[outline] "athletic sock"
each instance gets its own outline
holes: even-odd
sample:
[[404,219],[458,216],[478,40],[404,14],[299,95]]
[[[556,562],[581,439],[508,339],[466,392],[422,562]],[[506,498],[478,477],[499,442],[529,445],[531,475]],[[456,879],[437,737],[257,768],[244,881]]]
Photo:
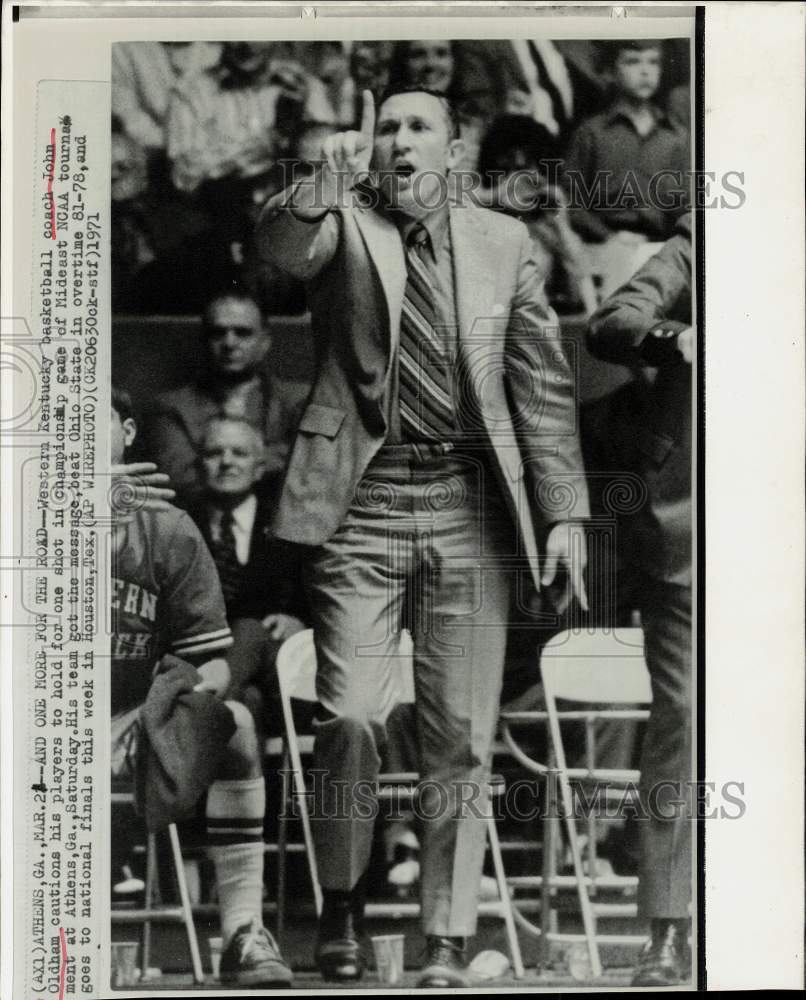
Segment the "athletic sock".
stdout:
[[245,780],[216,781],[209,789],[206,808],[209,854],[215,867],[219,898],[221,929],[225,946],[239,927],[255,920],[262,924],[263,867],[264,859],[263,825],[265,809],[265,785],[262,777]]

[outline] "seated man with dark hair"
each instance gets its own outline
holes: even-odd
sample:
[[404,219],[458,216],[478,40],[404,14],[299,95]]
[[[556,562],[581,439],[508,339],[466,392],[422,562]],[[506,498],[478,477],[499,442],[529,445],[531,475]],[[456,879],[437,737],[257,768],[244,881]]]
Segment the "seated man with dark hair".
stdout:
[[301,383],[280,380],[266,368],[272,340],[254,298],[237,287],[212,296],[203,315],[202,345],[207,367],[201,378],[164,393],[159,397],[148,427],[148,439],[144,451],[170,479],[184,507],[199,501],[203,488],[197,457],[206,423],[212,416],[223,414],[244,419],[261,428],[266,441],[265,472],[270,474],[281,469],[309,389]]
[[[177,796],[191,808],[208,783],[206,809],[209,853],[215,867],[224,950],[221,961],[221,982],[239,986],[290,986],[293,976],[262,920],[265,790],[255,729],[249,711],[235,701],[222,702],[231,677],[224,655],[232,643],[218,576],[208,550],[188,514],[164,503],[160,509],[139,505],[113,512],[111,683],[112,716],[110,757],[113,779],[140,776],[146,758],[138,760],[158,739],[185,787],[196,790],[192,797],[177,789]],[[120,464],[137,431],[128,394],[113,389],[111,416],[111,462]],[[171,740],[173,718],[180,698],[183,702],[181,739]],[[147,819],[157,781],[148,770],[144,787]],[[149,829],[158,829],[172,821],[162,809],[159,820],[149,819]]]
[[213,417],[204,428],[199,460],[202,488],[201,500],[189,510],[210,549],[220,576],[228,620],[235,641],[227,656],[231,672],[229,696],[248,705],[259,727],[265,724],[272,734],[282,732],[274,668],[277,652],[284,641],[305,628],[306,609],[298,547],[270,537],[268,529],[278,485],[277,476],[263,479],[265,465],[264,444],[261,431],[244,419],[223,415]]

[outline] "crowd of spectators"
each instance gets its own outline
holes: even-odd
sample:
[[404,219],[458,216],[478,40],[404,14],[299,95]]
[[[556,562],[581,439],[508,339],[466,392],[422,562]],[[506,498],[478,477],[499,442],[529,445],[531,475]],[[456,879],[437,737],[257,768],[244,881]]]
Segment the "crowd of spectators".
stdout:
[[[118,314],[197,314],[225,275],[253,295],[266,315],[292,315],[306,312],[304,289],[258,258],[252,243],[255,220],[267,198],[283,187],[291,163],[316,163],[329,133],[357,125],[364,88],[379,96],[390,86],[418,84],[449,96],[456,108],[466,152],[457,169],[478,172],[477,197],[481,204],[520,215],[527,223],[557,311],[590,314],[603,288],[607,293],[633,265],[642,244],[663,241],[671,232],[679,199],[680,173],[689,170],[689,58],[687,41],[431,41],[274,42],[127,42],[114,45],[112,59],[112,188],[113,311]],[[506,183],[516,171],[528,186],[525,170],[532,174],[532,190]]]

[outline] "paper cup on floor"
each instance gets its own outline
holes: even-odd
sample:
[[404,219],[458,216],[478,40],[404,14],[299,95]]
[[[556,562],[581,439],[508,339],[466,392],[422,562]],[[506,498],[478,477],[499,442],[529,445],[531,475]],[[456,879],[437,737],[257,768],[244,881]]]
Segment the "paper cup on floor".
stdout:
[[402,979],[404,963],[404,935],[384,935],[371,937],[376,967],[380,981],[387,985],[392,985],[397,983]]
[[139,971],[137,967],[137,958],[139,945],[137,941],[111,942],[111,981],[113,987],[118,988],[135,985],[139,977]]
[[493,950],[484,950],[476,955],[469,965],[468,970],[472,979],[480,981],[490,981],[503,977],[510,969],[509,959],[503,953]]
[[223,945],[223,939],[220,937],[209,937],[208,942],[212,975],[213,979],[219,980],[220,976],[220,963]]

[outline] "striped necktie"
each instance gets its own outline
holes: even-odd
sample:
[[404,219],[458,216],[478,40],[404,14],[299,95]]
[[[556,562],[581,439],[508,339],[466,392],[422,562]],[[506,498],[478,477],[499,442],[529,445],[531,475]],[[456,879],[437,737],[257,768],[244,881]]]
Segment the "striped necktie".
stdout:
[[221,520],[218,539],[211,546],[213,558],[217,568],[224,598],[227,605],[240,596],[243,577],[243,571],[237,557],[236,543],[233,529],[234,519],[232,511],[223,511]]
[[429,235],[422,223],[417,223],[410,232],[405,247],[407,277],[401,317],[399,353],[399,400],[401,427],[404,438],[411,442],[442,441],[451,437],[455,428],[454,411],[452,399],[450,362],[435,326],[436,314],[435,300],[428,273],[421,255],[428,245]]

